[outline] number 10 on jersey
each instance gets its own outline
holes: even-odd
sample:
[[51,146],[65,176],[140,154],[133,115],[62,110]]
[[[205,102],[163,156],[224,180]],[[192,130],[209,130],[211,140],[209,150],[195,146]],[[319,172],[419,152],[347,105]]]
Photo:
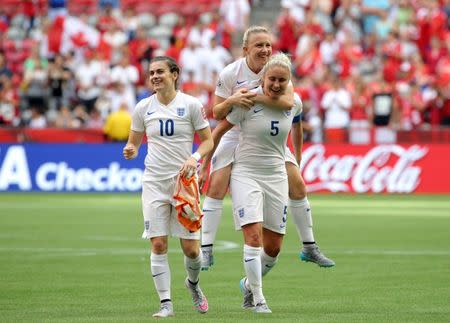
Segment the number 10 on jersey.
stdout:
[[172,136],[174,133],[174,121],[171,119],[167,119],[169,120],[159,120],[160,128],[160,135],[163,136]]

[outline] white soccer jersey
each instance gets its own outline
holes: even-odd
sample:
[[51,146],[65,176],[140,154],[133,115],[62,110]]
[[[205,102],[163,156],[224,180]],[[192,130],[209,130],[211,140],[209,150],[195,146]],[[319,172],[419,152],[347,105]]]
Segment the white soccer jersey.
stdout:
[[[232,95],[242,88],[253,89],[257,88],[261,84],[262,71],[256,75],[247,65],[245,57],[243,57],[228,65],[223,69],[219,76],[215,91],[215,95],[225,99]],[[234,127],[224,135],[221,141],[239,141],[239,131],[238,127]]]
[[[239,124],[241,129],[241,136],[239,140],[239,144],[236,150],[232,173],[238,175],[248,176],[248,174],[266,176],[286,176],[285,157],[285,152],[288,135],[291,129],[294,117],[299,118],[302,110],[300,98],[296,95],[294,100],[295,104],[291,110],[284,111],[259,104],[254,105],[250,110],[246,110],[236,107],[228,115],[226,120],[235,125]],[[255,91],[262,94],[262,88],[260,87]]]
[[204,129],[209,126],[203,107],[199,100],[182,92],[178,92],[176,96],[167,106],[160,103],[157,98],[156,94],[142,100],[137,104],[133,114],[131,129],[134,131],[141,132],[145,131],[148,139],[148,151],[145,161],[146,172],[145,173],[145,180],[158,180],[167,179],[176,176],[186,160],[192,153],[194,134],[196,130]]

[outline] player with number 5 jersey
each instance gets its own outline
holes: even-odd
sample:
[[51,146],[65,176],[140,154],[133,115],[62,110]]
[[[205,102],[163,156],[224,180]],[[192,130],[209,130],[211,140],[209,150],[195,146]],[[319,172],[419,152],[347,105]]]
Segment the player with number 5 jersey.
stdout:
[[[234,107],[224,120],[220,122],[213,132],[215,148],[224,134],[236,125],[240,125],[241,133],[238,146],[235,153],[230,184],[235,225],[237,230],[242,230],[244,239],[243,259],[246,276],[241,281],[241,288],[244,294],[243,308],[252,308],[255,313],[271,313],[262,291],[262,278],[275,266],[286,229],[289,185],[285,164],[286,144],[289,133],[294,126],[299,126],[301,111],[301,101],[297,95],[293,107],[289,110],[284,111],[262,103],[255,104],[249,109]],[[276,54],[269,59],[262,71],[262,86],[257,88],[254,92],[275,99],[284,94],[290,82],[291,61],[285,54]],[[300,140],[300,131],[295,131],[298,137],[293,140]]]

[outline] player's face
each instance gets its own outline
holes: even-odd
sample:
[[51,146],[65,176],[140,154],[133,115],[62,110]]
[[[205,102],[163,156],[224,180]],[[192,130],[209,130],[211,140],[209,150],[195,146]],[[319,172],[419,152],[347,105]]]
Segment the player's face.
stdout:
[[150,86],[154,92],[157,92],[167,90],[175,89],[175,83],[177,76],[177,72],[170,72],[169,67],[166,62],[162,61],[158,61],[151,63],[149,70],[149,80]]
[[286,68],[279,66],[273,66],[266,71],[264,76],[263,83],[263,88],[264,94],[272,98],[277,98],[284,94],[288,85],[290,78],[290,71]]
[[255,67],[260,70],[262,69],[265,64],[266,64],[272,53],[272,46],[271,42],[270,35],[264,32],[260,32],[258,33],[250,34],[248,41],[247,47],[244,47],[244,52],[248,60],[249,65]]

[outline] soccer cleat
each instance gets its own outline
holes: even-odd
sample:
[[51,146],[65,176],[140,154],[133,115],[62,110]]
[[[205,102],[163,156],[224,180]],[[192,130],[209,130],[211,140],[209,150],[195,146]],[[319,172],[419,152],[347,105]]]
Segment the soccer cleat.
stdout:
[[256,313],[261,314],[268,314],[273,312],[269,308],[266,303],[259,303],[254,307],[253,311]]
[[251,290],[247,289],[245,285],[246,277],[245,277],[240,280],[240,289],[243,295],[243,299],[242,308],[245,309],[252,309],[254,308],[253,297],[253,292],[252,294]]
[[194,305],[198,312],[202,313],[203,314],[207,312],[208,310],[208,304],[207,300],[205,296],[200,288],[199,283],[195,284],[196,285],[192,284],[186,277],[185,284],[186,286],[190,292]]
[[308,246],[304,246],[299,256],[302,261],[309,262],[313,262],[317,264],[318,266],[323,267],[331,267],[335,266],[335,262],[332,260],[326,257],[320,250],[318,246],[314,244],[315,245]]
[[214,263],[214,257],[212,251],[212,246],[208,246],[204,247],[201,247],[202,255],[201,270],[203,271],[207,271]]
[[166,317],[170,317],[174,316],[173,307],[172,301],[171,303],[170,301],[168,302],[161,303],[159,311],[153,314],[153,317],[160,318]]

